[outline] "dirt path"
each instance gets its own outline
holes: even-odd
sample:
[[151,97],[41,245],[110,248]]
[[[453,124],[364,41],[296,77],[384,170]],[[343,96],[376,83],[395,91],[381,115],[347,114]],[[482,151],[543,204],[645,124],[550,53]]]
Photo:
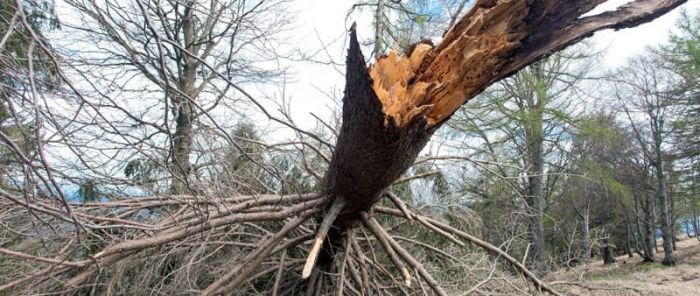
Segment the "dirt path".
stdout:
[[[700,241],[694,238],[686,238],[677,242],[677,256],[679,264],[674,267],[666,267],[658,263],[642,263],[639,257],[629,258],[625,256],[618,257],[617,263],[609,266],[603,266],[601,262],[597,262],[589,266],[586,273],[582,267],[558,273],[549,279],[559,291],[571,295],[675,295],[700,295]],[[656,262],[661,261],[661,256],[656,256]]]

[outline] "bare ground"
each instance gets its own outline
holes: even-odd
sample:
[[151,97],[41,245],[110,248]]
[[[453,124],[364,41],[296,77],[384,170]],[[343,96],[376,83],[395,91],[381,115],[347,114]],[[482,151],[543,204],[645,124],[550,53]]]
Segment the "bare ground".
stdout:
[[663,254],[663,247],[659,248],[661,256],[657,255],[655,263],[643,263],[638,256],[631,258],[621,256],[617,258],[617,263],[605,267],[600,260],[590,264],[586,267],[579,267],[566,271],[560,271],[548,277],[547,281],[551,282],[556,289],[567,295],[654,295],[700,295],[700,241],[695,238],[679,238],[677,245],[677,257],[678,265],[674,267],[667,267],[660,264]]

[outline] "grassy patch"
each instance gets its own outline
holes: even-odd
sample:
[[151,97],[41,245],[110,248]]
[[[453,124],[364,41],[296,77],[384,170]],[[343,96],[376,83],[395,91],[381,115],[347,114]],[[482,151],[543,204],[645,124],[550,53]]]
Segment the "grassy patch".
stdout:
[[663,269],[668,268],[668,267],[660,263],[654,262],[652,263],[647,263],[639,264],[630,270],[633,272],[647,272],[652,270]]
[[637,264],[630,268],[616,268],[599,273],[591,274],[587,275],[586,279],[593,281],[616,279],[625,277],[635,273],[644,273],[655,270],[669,268],[660,263],[654,262],[652,263],[643,263]]

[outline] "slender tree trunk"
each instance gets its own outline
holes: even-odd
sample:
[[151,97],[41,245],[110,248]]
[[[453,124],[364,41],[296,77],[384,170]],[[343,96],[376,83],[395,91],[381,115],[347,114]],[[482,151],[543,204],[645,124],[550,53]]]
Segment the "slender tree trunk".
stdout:
[[[658,244],[658,240],[656,239],[654,239],[654,247],[655,251],[657,254],[660,253]],[[663,234],[662,235],[663,237]]]
[[[545,245],[544,230],[544,215],[545,205],[543,185],[544,163],[542,129],[542,121],[538,118],[529,123],[525,123],[526,127],[526,139],[528,150],[528,167],[530,168],[528,172],[528,201],[530,221],[529,227],[532,246],[530,260],[530,268],[540,275],[545,275],[548,271],[548,258]],[[532,112],[539,112],[539,110],[533,110]]]
[[[692,214],[693,228],[695,235],[695,236],[699,241],[700,239],[700,234],[698,231],[699,226],[698,223],[698,213],[696,205],[691,201],[697,199],[696,190],[696,173],[693,173],[692,181],[691,198],[690,205],[692,209]],[[694,158],[691,162],[691,169],[695,170],[695,165]]]
[[640,257],[644,258],[644,253],[640,250],[639,235],[640,235],[639,230],[640,229],[638,213],[638,200],[635,196],[635,211],[635,220],[633,221],[630,214],[631,210],[628,209],[626,212],[626,216],[628,223],[628,232],[631,233],[634,245],[634,252],[638,254]]
[[384,9],[385,3],[384,5],[385,0],[377,0],[377,6],[375,12],[375,20],[374,18],[375,25],[374,30],[375,28],[375,43],[373,51],[374,58],[379,58],[383,52],[384,42],[383,38],[384,28]]
[[643,240],[643,237],[639,231],[639,222],[637,219],[636,223],[636,227],[633,232],[634,244],[634,250],[640,257],[644,258],[646,257],[644,248],[641,245],[640,240],[640,235]]
[[661,208],[661,221],[662,219],[661,227],[663,239],[664,257],[662,264],[669,266],[672,266],[676,264],[673,252],[673,226],[669,209],[668,194],[667,195],[665,174],[663,171],[663,164],[659,163],[657,169],[657,176],[659,184],[659,191],[658,195]]
[[632,234],[631,222],[629,219],[629,217],[627,217],[627,221],[626,238],[626,251],[627,253],[629,258],[631,258],[633,257],[632,246],[631,247],[633,232]]
[[464,8],[466,4],[469,0],[461,0],[461,1],[454,13],[452,15],[450,19],[450,23],[448,24],[448,28],[452,28],[452,27],[456,22],[460,14]]
[[664,257],[662,264],[669,266],[674,266],[676,262],[673,251],[673,227],[672,214],[669,208],[670,205],[669,196],[667,189],[667,179],[664,167],[663,159],[661,153],[661,145],[660,136],[657,132],[655,136],[656,140],[656,160],[655,164],[658,183],[658,194],[661,216],[661,227],[663,239]]
[[700,234],[698,231],[698,213],[696,208],[694,207],[693,206],[692,213],[693,217],[692,218],[692,224],[694,233],[696,238],[698,238],[700,241]]
[[670,201],[669,213],[671,224],[670,222],[670,227],[672,242],[672,247],[675,252],[677,249],[677,242],[678,238],[677,235],[680,230],[677,223],[679,216],[678,218],[677,212],[675,206],[675,201],[673,193],[675,191],[671,185],[667,190],[667,195],[669,203]]
[[[642,258],[646,258],[646,254],[647,250],[644,244],[645,240],[645,235],[642,231],[639,206],[640,201],[638,196],[635,196],[635,224],[636,228],[635,235],[635,243],[637,252]],[[640,238],[641,240],[642,243],[640,243]]]
[[[171,170],[175,178],[171,186],[171,193],[176,194],[183,194],[189,192],[189,179],[191,171],[190,155],[194,133],[193,129],[194,111],[192,102],[195,98],[196,91],[195,87],[196,77],[197,60],[189,55],[182,54],[181,59],[181,71],[177,87],[178,87],[179,93],[174,94],[172,102],[176,111],[175,118],[175,131],[172,138],[172,147]],[[194,2],[190,2],[185,11],[182,22],[182,27],[184,39],[184,46],[189,52],[196,53],[194,41],[195,31],[194,24],[192,19]]]
[[603,248],[602,246],[603,252],[603,260],[605,265],[608,265],[616,262],[616,260],[614,254],[614,246],[610,244],[609,244],[607,239],[605,239],[603,243]]
[[583,234],[582,241],[583,247],[582,262],[586,262],[586,263],[590,260],[591,246],[590,240],[590,236],[589,217],[588,212],[587,210],[583,217],[582,222],[582,236]]
[[651,206],[652,216],[650,221],[652,221],[653,236],[653,240],[654,248],[656,254],[660,253],[658,245],[657,233],[658,229],[661,224],[658,213],[657,208],[658,198],[656,198],[658,195],[658,190],[654,195],[650,195],[650,201],[649,201]]
[[172,194],[183,194],[188,192],[188,180],[191,170],[190,157],[193,133],[192,120],[192,109],[189,102],[182,102],[177,110],[175,133],[173,135],[173,148],[171,164],[172,166],[171,170],[175,177],[171,188]]
[[654,201],[652,196],[648,194],[643,194],[642,198],[642,205],[644,213],[644,237],[645,255],[644,262],[654,262],[654,257],[656,246],[656,232],[654,210]]

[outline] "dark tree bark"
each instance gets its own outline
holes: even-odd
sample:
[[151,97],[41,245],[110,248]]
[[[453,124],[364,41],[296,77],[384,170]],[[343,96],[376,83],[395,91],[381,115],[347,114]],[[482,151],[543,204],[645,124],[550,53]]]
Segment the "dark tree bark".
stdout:
[[[654,222],[653,213],[653,201],[645,194],[639,194],[642,195],[636,198],[636,206],[641,203],[642,211],[640,214],[638,209],[637,224],[638,231],[642,237],[643,259],[644,262],[654,262],[654,248],[655,234],[653,220]],[[641,214],[642,218],[639,217]]]
[[646,199],[644,204],[645,220],[644,227],[646,235],[645,241],[646,243],[648,258],[644,258],[646,262],[654,262],[654,254],[658,252],[658,246],[656,238],[656,224],[655,205],[655,201],[652,194],[645,194],[644,199]]
[[692,215],[693,215],[692,220],[692,225],[695,236],[697,238],[700,240],[700,234],[698,231],[698,213],[696,208],[694,207],[693,206]]
[[354,226],[361,221],[361,213],[370,211],[372,205],[376,203],[385,191],[413,162],[420,151],[424,148],[436,127],[428,127],[426,118],[418,118],[402,127],[395,125],[393,120],[388,120],[382,111],[382,104],[372,88],[372,80],[370,76],[353,27],[346,65],[346,85],[343,103],[343,121],[336,148],[324,181],[324,191],[326,195],[345,201],[344,211],[336,218],[318,263],[325,265],[331,262],[336,248],[342,245],[342,234],[345,230]]
[[385,5],[384,0],[377,0],[375,14],[375,20],[374,18],[375,26],[375,43],[373,51],[374,58],[378,58],[383,52],[384,42],[384,11]]
[[589,217],[587,210],[582,218],[581,225],[582,223],[582,239],[583,253],[581,258],[583,262],[587,262],[590,260],[591,250],[590,230]]
[[610,245],[606,239],[605,241],[604,239],[602,248],[603,252],[603,260],[605,265],[608,265],[616,262],[615,255],[614,257],[614,252],[615,246],[611,244]]
[[663,170],[664,168],[662,160],[659,155],[657,167],[657,177],[659,186],[658,193],[659,202],[661,206],[661,227],[663,239],[664,254],[664,258],[661,263],[668,266],[676,265],[676,260],[673,251],[673,226],[672,215],[669,208],[669,197],[666,186],[666,175]]
[[[180,93],[173,96],[173,100],[175,112],[175,131],[172,137],[172,149],[170,158],[174,179],[171,185],[171,193],[176,194],[186,194],[189,186],[188,179],[191,173],[191,165],[190,158],[192,143],[194,135],[193,125],[194,117],[194,112],[191,100],[197,97],[195,84],[197,76],[196,70],[198,62],[195,58],[185,55],[181,57],[182,62],[180,75],[177,87]],[[184,14],[182,21],[182,28],[185,47],[188,52],[196,52],[194,38],[193,10],[194,2],[189,2]]]
[[[526,163],[528,178],[528,183],[527,201],[529,209],[529,214],[530,222],[529,226],[531,247],[531,254],[528,266],[541,276],[546,274],[549,268],[548,263],[549,256],[545,247],[544,218],[544,213],[546,204],[543,185],[544,171],[544,111],[547,93],[540,91],[535,91],[537,93],[523,101],[528,106],[523,109],[529,116],[529,120],[524,122],[526,158]],[[532,73],[538,81],[545,81],[542,65],[534,64]],[[587,216],[583,219],[587,223]],[[584,229],[587,230],[587,224]]]
[[632,231],[631,222],[629,219],[629,214],[626,220],[627,227],[626,230],[626,242],[625,249],[627,254],[629,258],[633,257],[632,245],[633,235]]
[[[691,203],[692,211],[692,225],[695,236],[699,241],[700,239],[700,234],[698,231],[699,226],[698,222],[698,214],[697,207],[696,205]],[[693,174],[692,181],[692,189],[691,194],[693,198],[697,198],[696,191],[696,182],[697,174]],[[691,163],[691,167],[694,168],[695,164],[694,159]]]

